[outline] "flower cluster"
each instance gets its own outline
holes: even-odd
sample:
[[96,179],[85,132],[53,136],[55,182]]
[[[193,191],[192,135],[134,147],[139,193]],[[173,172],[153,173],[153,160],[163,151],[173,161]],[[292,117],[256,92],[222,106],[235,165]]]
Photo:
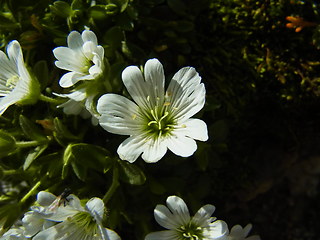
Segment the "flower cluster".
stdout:
[[260,237],[256,235],[247,237],[253,225],[249,224],[243,229],[240,225],[236,225],[229,231],[227,224],[221,220],[216,220],[216,218],[211,216],[216,208],[212,205],[208,204],[200,208],[192,218],[190,215],[186,204],[179,196],[169,196],[166,202],[168,206],[161,205],[157,205],[154,211],[154,216],[157,222],[163,227],[168,230],[149,233],[145,238],[145,240],[213,240],[217,239],[222,240],[260,240]]
[[85,206],[82,206],[79,198],[73,194],[64,197],[60,196],[57,197],[49,192],[42,191],[37,194],[37,204],[31,207],[31,211],[25,213],[22,222],[22,226],[13,228],[8,231],[0,239],[2,240],[17,239],[50,240],[84,240],[88,239],[93,240],[120,240],[120,238],[116,232],[102,226],[102,221],[104,216],[105,210],[104,204],[102,200],[98,198],[93,198],[88,201]]

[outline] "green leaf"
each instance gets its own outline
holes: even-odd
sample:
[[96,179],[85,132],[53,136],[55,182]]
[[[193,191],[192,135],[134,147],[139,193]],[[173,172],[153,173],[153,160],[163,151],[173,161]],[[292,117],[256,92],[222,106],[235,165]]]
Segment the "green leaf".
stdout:
[[50,5],[50,10],[51,8],[52,13],[63,18],[66,18],[70,16],[72,12],[71,6],[67,3],[63,1],[56,1],[52,4],[54,5]]
[[77,162],[72,161],[71,164],[73,170],[76,175],[81,181],[85,181],[87,177],[87,167],[80,164],[75,163]]
[[133,164],[126,161],[120,160],[118,160],[119,170],[120,175],[120,179],[125,182],[134,185],[142,185],[146,181],[146,177],[143,171],[137,166]]
[[6,132],[5,131],[0,129],[0,157],[6,156],[8,155],[16,150],[16,141],[14,137],[10,134]]
[[47,141],[47,138],[37,125],[24,116],[20,114],[19,119],[19,123],[21,128],[23,132],[26,137],[32,140],[41,141]]
[[23,170],[25,170],[30,166],[32,162],[40,156],[45,150],[48,146],[49,145],[39,145],[41,146],[37,146],[34,150],[33,148],[29,153],[26,158],[23,166]]
[[40,156],[34,160],[34,165],[39,164],[37,165],[41,166],[40,172],[42,172],[40,174],[48,176],[50,178],[55,177],[59,177],[60,174],[61,176],[62,168],[62,156],[61,152],[55,152],[47,155],[41,156]]
[[111,4],[115,4],[120,10],[120,12],[126,11],[124,10],[127,8],[129,1],[130,0],[109,0],[108,3]]
[[113,165],[113,160],[109,157],[110,153],[105,149],[101,147],[89,144],[81,143],[75,144],[69,144],[65,150],[63,158],[64,166],[67,170],[67,166],[72,165],[73,170],[78,178],[83,181],[86,179],[87,173],[87,169],[93,169],[97,171],[105,173],[110,170]]
[[58,143],[63,146],[67,145],[66,144],[65,141],[80,141],[81,138],[75,135],[69,131],[69,130],[62,122],[59,118],[54,118],[53,122],[55,131],[54,130],[53,135]]
[[106,19],[108,15],[107,14],[106,9],[104,5],[97,5],[90,7],[88,10],[89,16],[96,20],[102,20]]

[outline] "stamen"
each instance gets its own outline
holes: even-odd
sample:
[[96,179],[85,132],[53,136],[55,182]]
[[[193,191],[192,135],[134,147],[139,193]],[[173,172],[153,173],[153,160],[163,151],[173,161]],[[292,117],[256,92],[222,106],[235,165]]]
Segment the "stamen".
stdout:
[[15,75],[11,77],[6,81],[6,86],[12,89],[15,87],[19,80],[20,79],[19,76]]
[[132,118],[134,121],[137,117],[137,115],[135,114],[134,115],[133,113]]

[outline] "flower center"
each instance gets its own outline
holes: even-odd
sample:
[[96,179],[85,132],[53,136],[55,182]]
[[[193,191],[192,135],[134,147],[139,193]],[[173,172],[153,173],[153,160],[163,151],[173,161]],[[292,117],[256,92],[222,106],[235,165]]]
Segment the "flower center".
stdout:
[[168,104],[165,103],[162,108],[156,105],[153,109],[149,110],[149,112],[147,115],[147,122],[146,131],[151,134],[158,138],[162,136],[164,136],[169,135],[174,128],[175,126],[175,122],[167,108]]
[[89,69],[94,65],[93,61],[89,59],[86,57],[84,57],[83,62],[82,69],[81,67],[81,72],[88,75],[89,73]]
[[14,89],[20,79],[21,78],[17,75],[13,75],[13,76],[9,78],[6,82],[6,86],[10,88],[10,89]]
[[79,212],[73,216],[69,219],[79,231],[81,231],[85,232],[85,234],[94,236],[95,235],[96,235],[98,230],[97,228],[97,224],[94,218],[87,212]]
[[180,238],[178,239],[185,240],[201,240],[203,239],[202,228],[198,226],[197,226],[191,222],[186,225],[182,226],[181,227],[177,229],[180,235]]

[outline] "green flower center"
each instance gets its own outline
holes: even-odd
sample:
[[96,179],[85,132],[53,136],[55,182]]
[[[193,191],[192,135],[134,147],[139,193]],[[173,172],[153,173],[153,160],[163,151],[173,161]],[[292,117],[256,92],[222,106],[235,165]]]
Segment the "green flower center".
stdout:
[[96,236],[98,231],[98,226],[94,218],[87,212],[79,212],[73,216],[69,219],[68,219],[73,226],[74,227],[80,231],[78,232],[82,232],[82,234],[92,236]]
[[156,106],[152,109],[146,114],[147,121],[146,128],[145,130],[150,134],[154,136],[154,138],[158,138],[162,136],[166,136],[171,134],[172,130],[175,128],[176,124],[174,119],[168,110],[169,103],[164,103],[162,107]]
[[202,228],[198,226],[197,226],[193,223],[191,222],[186,225],[182,226],[176,230],[178,231],[180,236],[179,235],[179,240],[201,240],[203,239]]

